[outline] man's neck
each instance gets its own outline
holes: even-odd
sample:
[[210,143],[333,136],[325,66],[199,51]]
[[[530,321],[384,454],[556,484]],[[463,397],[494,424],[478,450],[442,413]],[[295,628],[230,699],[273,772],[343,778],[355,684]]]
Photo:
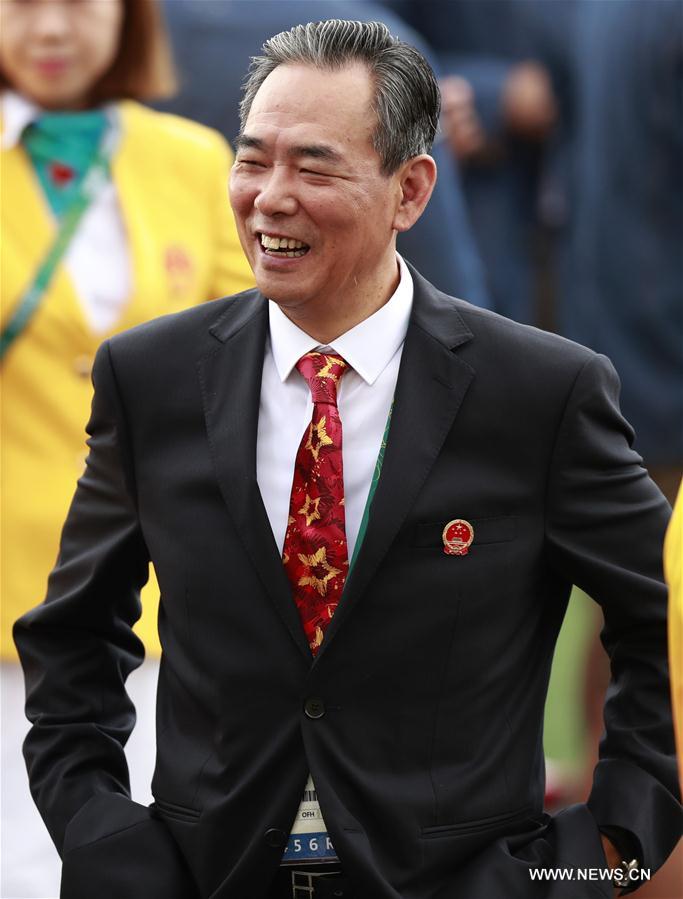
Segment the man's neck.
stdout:
[[279,304],[282,311],[295,325],[322,345],[327,345],[375,313],[391,299],[400,282],[400,269],[395,256],[394,266],[388,277],[352,298],[347,298],[344,303],[336,307],[331,304],[312,311],[308,308],[289,308]]

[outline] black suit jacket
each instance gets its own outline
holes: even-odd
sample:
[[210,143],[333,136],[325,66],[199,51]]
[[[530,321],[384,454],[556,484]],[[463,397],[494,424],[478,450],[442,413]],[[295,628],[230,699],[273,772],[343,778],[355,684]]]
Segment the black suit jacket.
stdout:
[[[529,879],[532,865],[603,866],[598,825],[624,827],[641,848],[643,865],[658,868],[678,838],[680,819],[666,668],[666,595],[661,576],[661,545],[669,508],[629,446],[633,434],[617,409],[618,380],[608,360],[560,338],[520,325],[441,294],[413,271],[416,296],[400,368],[385,459],[363,546],[316,661],[311,658],[256,482],[256,435],[268,302],[255,290],[149,323],[103,343],[97,358],[87,466],[76,491],[45,602],[18,621],[15,637],[26,672],[31,729],[25,747],[33,794],[64,860],[62,897],[253,899],[266,895],[311,769],[334,845],[363,899],[514,899],[611,895],[605,882],[541,883]],[[611,657],[612,683],[605,710],[607,727],[590,801],[551,818],[544,813],[543,709],[554,646],[573,582],[592,595],[605,611],[604,643]],[[123,746],[135,720],[123,683],[144,653],[131,628],[140,613],[139,594],[151,558],[162,592],[159,626],[163,650],[158,693],[158,748],[151,809],[130,802]],[[441,529],[453,517],[471,521],[475,539],[466,557],[445,555]],[[309,697],[323,701],[324,715],[310,719],[304,709]]]

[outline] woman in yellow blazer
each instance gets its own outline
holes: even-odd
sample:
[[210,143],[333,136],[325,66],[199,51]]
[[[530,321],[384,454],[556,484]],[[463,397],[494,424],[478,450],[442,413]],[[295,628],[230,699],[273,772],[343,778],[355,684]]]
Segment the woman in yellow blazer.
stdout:
[[[0,179],[1,254],[0,259],[1,446],[1,636],[3,688],[3,846],[2,895],[29,896],[57,895],[60,863],[30,800],[19,747],[27,726],[23,713],[23,689],[10,632],[15,619],[42,600],[58,549],[60,529],[86,456],[85,433],[91,398],[90,366],[98,344],[111,334],[154,317],[252,286],[253,279],[239,244],[226,192],[232,153],[219,134],[192,122],[148,110],[137,101],[169,94],[174,82],[170,56],[155,0],[80,0],[76,3],[53,0],[2,0],[0,7]],[[153,759],[153,708],[156,664],[145,665],[132,689],[142,726],[127,747],[135,793],[147,793]],[[143,616],[137,627],[151,656],[158,654],[156,624],[158,593],[153,577],[143,594]],[[60,255],[55,249],[57,238],[64,240]]]
[[[57,224],[18,129],[43,108],[60,111],[93,107],[87,98],[96,97],[116,119],[117,141],[109,169],[125,238],[129,291],[114,317],[94,328],[65,259],[58,266],[33,316],[2,358],[2,655],[14,658],[11,630],[12,621],[43,598],[47,577],[56,559],[60,528],[85,457],[84,430],[91,397],[90,364],[99,343],[114,332],[166,313],[252,286],[252,276],[239,245],[227,196],[230,150],[218,134],[198,124],[147,109],[133,100],[113,100],[117,84],[106,83],[113,67],[118,67],[117,81],[126,91],[145,98],[162,93],[170,81],[170,67],[151,3],[86,0],[77,4],[4,2],[0,59],[4,83],[1,170],[0,216],[2,225],[1,292],[4,327],[54,239]],[[130,54],[146,47],[155,60],[133,91],[126,87],[126,54],[118,43],[109,48],[114,58],[99,79],[100,91],[83,76],[80,90],[63,100],[59,93],[59,59],[71,53],[74,40],[67,30],[81,28],[87,15],[99,41],[108,33],[126,34]],[[147,588],[141,632],[150,650],[156,651],[155,605]],[[41,72],[28,71],[26,41],[48,56]],[[96,226],[92,255],[101,254],[103,289],[106,285],[106,245],[98,247]],[[22,42],[20,47],[6,46],[13,40],[12,28]],[[139,57],[127,61],[140,69]]]

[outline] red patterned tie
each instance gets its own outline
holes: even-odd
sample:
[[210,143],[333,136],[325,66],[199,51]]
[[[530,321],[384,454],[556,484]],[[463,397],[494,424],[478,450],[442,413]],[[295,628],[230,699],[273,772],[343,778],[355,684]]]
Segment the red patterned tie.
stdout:
[[283,550],[283,563],[293,589],[293,594],[312,653],[316,654],[322,642],[325,630],[332,618],[341,596],[349,564],[345,525],[344,491],[342,449],[342,426],[337,406],[337,386],[347,368],[347,363],[339,356],[310,351],[299,360],[296,367],[309,384],[314,405],[311,423],[304,433],[296,457],[287,530]]

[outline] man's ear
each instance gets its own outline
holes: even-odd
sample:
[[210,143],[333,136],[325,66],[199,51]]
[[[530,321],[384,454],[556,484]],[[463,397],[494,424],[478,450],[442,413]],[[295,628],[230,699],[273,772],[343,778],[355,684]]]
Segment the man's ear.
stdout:
[[394,229],[400,233],[409,230],[420,217],[429,200],[436,182],[437,174],[436,163],[430,155],[422,154],[407,161],[398,172],[401,199],[392,224]]

